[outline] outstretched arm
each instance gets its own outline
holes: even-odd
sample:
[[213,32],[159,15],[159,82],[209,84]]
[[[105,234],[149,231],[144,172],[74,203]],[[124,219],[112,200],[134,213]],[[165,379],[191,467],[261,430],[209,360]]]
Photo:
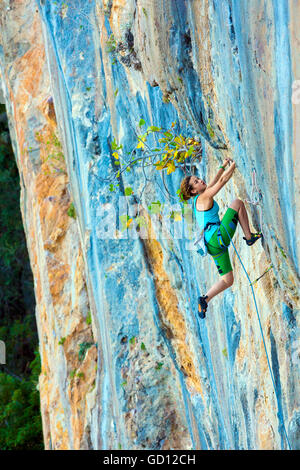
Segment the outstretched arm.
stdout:
[[235,162],[232,162],[230,166],[224,173],[217,182],[212,187],[206,188],[202,195],[202,198],[213,198],[227,182],[228,182],[232,175],[235,169]]
[[230,161],[232,161],[231,159],[227,158],[223,161],[222,166],[218,171],[216,175],[212,181],[207,185],[207,188],[214,186],[219,180],[224,173],[226,166],[229,165]]

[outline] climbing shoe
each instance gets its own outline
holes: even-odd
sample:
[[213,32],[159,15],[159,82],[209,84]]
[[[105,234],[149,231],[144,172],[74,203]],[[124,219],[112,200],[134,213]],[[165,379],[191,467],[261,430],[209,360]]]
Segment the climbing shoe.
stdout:
[[208,305],[205,299],[208,297],[206,296],[200,296],[198,299],[198,312],[201,319],[204,319],[206,315],[206,312]]
[[257,240],[263,237],[262,233],[261,232],[257,232],[255,233],[251,233],[251,237],[248,241],[244,236],[243,238],[246,242],[248,246],[250,246],[254,244]]

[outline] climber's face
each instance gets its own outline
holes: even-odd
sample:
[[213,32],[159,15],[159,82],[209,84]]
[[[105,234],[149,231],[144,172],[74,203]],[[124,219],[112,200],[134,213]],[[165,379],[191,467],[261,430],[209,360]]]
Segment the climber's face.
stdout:
[[202,193],[206,188],[207,186],[203,179],[201,179],[195,176],[193,176],[190,179],[191,194],[196,195]]

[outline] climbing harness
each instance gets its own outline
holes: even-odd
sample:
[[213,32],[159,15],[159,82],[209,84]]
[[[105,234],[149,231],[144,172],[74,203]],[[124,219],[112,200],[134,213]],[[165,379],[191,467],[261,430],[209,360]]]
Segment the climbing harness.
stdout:
[[[291,446],[288,437],[284,422],[284,419],[280,412],[280,404],[275,383],[275,381],[270,362],[269,357],[267,350],[263,331],[260,316],[259,314],[255,296],[253,286],[247,272],[242,261],[228,232],[225,226],[225,229],[230,239],[236,253],[247,277],[251,287],[253,297],[257,315],[258,320],[266,356],[269,370],[274,390],[277,402],[278,412],[278,417],[281,421],[282,426],[286,440],[289,450],[291,450]],[[273,266],[271,266],[261,277]],[[254,281],[255,283],[259,278]]]
[[257,185],[256,176],[256,171],[257,170],[253,169],[252,174],[252,187],[251,196],[250,200],[246,199],[246,200],[249,204],[256,205],[260,210],[260,229],[262,234],[263,234],[263,230],[262,225],[263,225],[262,218],[262,208],[260,203],[262,196],[262,194]]
[[202,231],[200,237],[194,244],[195,245],[199,244],[199,246],[197,252],[201,256],[203,257],[207,255],[208,251],[207,252],[207,247],[204,235],[205,231],[206,230],[212,225],[220,225],[220,223],[218,222],[208,222]]

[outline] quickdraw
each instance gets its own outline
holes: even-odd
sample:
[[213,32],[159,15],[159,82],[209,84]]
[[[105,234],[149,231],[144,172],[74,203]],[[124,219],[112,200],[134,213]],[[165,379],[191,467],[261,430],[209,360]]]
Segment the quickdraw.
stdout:
[[[253,169],[252,174],[252,187],[251,196],[250,200],[246,199],[245,201],[250,204],[255,205],[260,209],[260,230],[263,235],[263,231],[262,212],[262,208],[260,202],[262,198],[263,197],[261,192],[257,185],[256,176],[256,171],[257,170]],[[254,195],[255,191],[256,193],[255,197]]]

